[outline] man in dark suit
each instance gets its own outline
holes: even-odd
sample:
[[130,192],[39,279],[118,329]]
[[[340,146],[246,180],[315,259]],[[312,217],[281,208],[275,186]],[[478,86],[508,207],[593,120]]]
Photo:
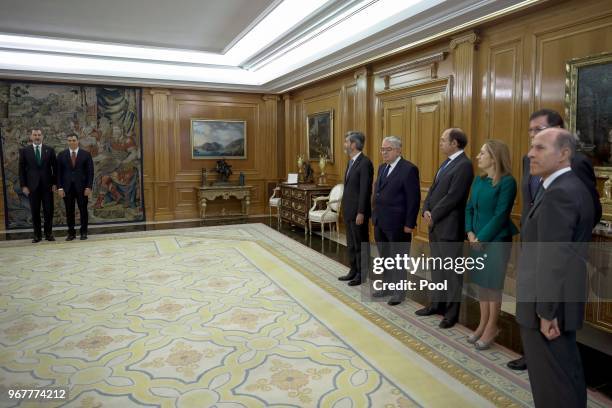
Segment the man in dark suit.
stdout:
[[52,225],[54,209],[53,194],[56,188],[56,155],[54,149],[47,145],[42,144],[43,139],[42,130],[39,128],[33,128],[30,137],[32,144],[24,148],[19,151],[19,175],[22,192],[29,198],[31,210],[34,233],[32,241],[34,243],[40,242],[42,238],[40,210],[42,203],[44,220],[44,233],[47,241],[55,241],[52,231]]
[[517,273],[517,300],[516,319],[520,326],[523,346],[528,365],[529,378],[536,407],[552,406],[559,407],[586,407],[586,384],[576,340],[576,330],[581,329],[584,315],[586,287],[586,260],[595,216],[592,200],[587,188],[571,167],[571,160],[576,148],[576,138],[564,129],[552,128],[543,130],[534,136],[529,153],[531,175],[539,177],[543,180],[534,202],[522,223],[522,241]]
[[94,175],[94,167],[92,157],[90,153],[80,148],[77,134],[70,134],[67,138],[69,148],[61,152],[58,156],[58,164],[59,194],[64,200],[66,208],[66,215],[68,227],[68,235],[66,239],[68,241],[74,240],[76,236],[75,229],[75,200],[78,206],[80,214],[80,239],[83,240],[87,239],[88,220],[88,208],[87,210],[88,199],[92,193],[92,187]]
[[[465,210],[470,188],[474,177],[472,164],[465,154],[463,150],[467,144],[467,137],[461,129],[451,128],[443,132],[439,142],[440,151],[448,157],[441,165],[429,190],[423,208],[423,217],[429,228],[429,238],[432,257],[453,258],[461,256],[462,250],[462,244],[465,238]],[[440,314],[444,316],[439,324],[439,328],[450,328],[458,321],[462,290],[463,275],[450,271],[434,269],[432,273],[432,281],[438,283],[447,282],[447,291],[432,291],[430,304],[425,308],[417,310],[416,315],[425,316],[433,314]]]
[[[374,185],[373,208],[373,219],[375,238],[380,256],[387,258],[409,253],[412,233],[415,228],[420,204],[420,184],[418,167],[401,157],[401,140],[394,136],[388,136],[383,139],[381,150],[384,163],[378,168],[378,176]],[[384,282],[398,283],[405,279],[406,271],[396,268],[384,272]],[[394,290],[388,304],[392,306],[399,304],[405,299],[407,293],[403,290]],[[384,295],[384,291],[378,293]]]
[[[602,214],[602,209],[599,195],[596,186],[596,180],[593,167],[589,159],[582,153],[576,152],[571,160],[572,171],[578,176],[587,188],[592,199],[595,217],[593,221],[595,226],[599,221]],[[527,215],[532,207],[537,193],[541,186],[540,177],[530,174],[530,161],[528,155],[523,156],[523,172],[521,184],[522,200],[522,206],[521,219],[526,220]],[[536,134],[545,129],[552,128],[564,128],[564,121],[558,112],[548,109],[541,109],[531,114],[529,124],[530,142]],[[524,356],[506,363],[508,367],[514,370],[525,370],[527,367]]]
[[371,215],[371,197],[373,173],[373,166],[369,158],[362,153],[365,141],[364,133],[353,131],[349,131],[345,137],[344,148],[350,159],[345,173],[342,203],[343,216],[345,224],[350,263],[350,272],[346,275],[338,278],[342,281],[349,281],[348,285],[352,286],[359,285],[362,280],[362,243],[369,244],[369,219]]

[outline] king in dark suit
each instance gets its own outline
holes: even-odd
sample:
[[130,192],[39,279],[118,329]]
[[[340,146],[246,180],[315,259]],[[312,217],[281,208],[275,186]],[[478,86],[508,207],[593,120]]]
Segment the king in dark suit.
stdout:
[[350,158],[345,174],[342,204],[343,216],[346,228],[347,244],[350,260],[350,270],[347,275],[339,277],[339,280],[348,281],[350,286],[360,285],[362,278],[362,243],[369,244],[369,219],[371,215],[371,197],[373,173],[373,166],[369,158],[362,153],[366,137],[361,132],[349,131],[346,136],[344,144],[345,151]]
[[68,227],[68,235],[66,239],[68,241],[74,240],[76,236],[75,229],[75,200],[78,206],[80,214],[80,240],[87,239],[88,221],[88,198],[92,193],[92,187],[94,175],[94,167],[92,157],[90,153],[80,148],[77,134],[72,134],[67,137],[69,148],[61,152],[58,156],[58,166],[59,194],[64,200],[66,208],[66,215]]
[[34,234],[32,241],[34,243],[41,241],[42,237],[41,230],[41,219],[40,215],[41,203],[43,208],[45,238],[49,241],[55,241],[52,232],[52,225],[54,209],[53,192],[56,187],[56,155],[53,148],[42,144],[43,139],[42,130],[38,128],[33,128],[31,134],[31,138],[32,144],[24,148],[19,151],[19,175],[22,192],[29,198],[33,224]]
[[[455,128],[449,128],[442,133],[439,145],[440,151],[448,157],[441,165],[429,190],[423,206],[423,217],[429,228],[429,238],[432,257],[450,258],[456,258],[460,256],[462,251],[462,244],[465,238],[465,210],[471,184],[474,176],[472,164],[465,154],[463,150],[467,143],[467,137],[461,129]],[[463,281],[463,275],[453,271],[439,270],[432,270],[432,281],[438,283],[447,282],[447,291],[433,291],[431,295],[431,302],[427,307],[417,310],[416,315],[425,316],[433,314],[442,314],[445,318],[439,323],[439,328],[450,328],[458,321]]]
[[[401,140],[394,136],[388,136],[383,139],[381,150],[384,163],[378,167],[378,177],[374,185],[373,207],[373,219],[375,238],[380,255],[386,258],[409,253],[412,233],[416,226],[420,203],[420,184],[418,167],[401,157]],[[395,268],[385,271],[384,283],[399,283],[406,277],[406,271]],[[387,304],[394,306],[400,303],[405,299],[406,294],[405,290],[392,290],[392,295]]]
[[579,353],[576,342],[576,331],[582,327],[585,305],[587,244],[590,240],[595,217],[592,200],[588,189],[571,168],[571,159],[575,151],[576,141],[573,135],[563,129],[552,128],[541,131],[534,136],[529,154],[531,175],[539,177],[544,180],[535,200],[522,222],[521,236],[522,242],[518,265],[516,318],[521,328],[521,336],[534,400],[536,407],[552,406],[559,407],[586,407],[586,385]]

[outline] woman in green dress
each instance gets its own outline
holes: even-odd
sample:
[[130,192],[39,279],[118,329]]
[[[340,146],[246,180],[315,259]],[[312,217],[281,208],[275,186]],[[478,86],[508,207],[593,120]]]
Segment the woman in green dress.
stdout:
[[512,236],[519,232],[510,217],[517,191],[516,181],[511,174],[510,152],[508,146],[502,141],[490,139],[482,147],[477,157],[479,168],[482,172],[481,176],[477,176],[472,185],[470,196],[466,209],[466,231],[468,239],[472,246],[473,257],[486,255],[483,269],[470,271],[470,281],[478,286],[478,295],[480,306],[480,323],[476,330],[467,340],[480,350],[488,349],[499,333],[497,322],[501,307],[501,299],[507,264],[510,256]]

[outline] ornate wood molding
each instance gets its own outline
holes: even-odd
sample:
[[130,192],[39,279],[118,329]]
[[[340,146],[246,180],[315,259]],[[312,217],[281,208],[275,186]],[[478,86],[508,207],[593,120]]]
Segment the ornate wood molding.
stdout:
[[451,41],[449,45],[450,50],[454,50],[455,48],[461,44],[467,43],[473,45],[477,46],[480,41],[480,38],[476,32],[472,32],[456,37],[454,37]]
[[388,90],[395,87],[403,87],[413,85],[418,83],[432,80],[437,78],[438,64],[445,59],[448,54],[446,51],[441,51],[397,65],[382,69],[378,71],[374,72],[374,76],[382,78],[384,83],[384,90]]
[[[473,108],[474,104],[473,97],[475,93],[475,54],[479,38],[476,32],[471,32],[452,39],[449,47],[453,53],[453,67],[454,77],[452,99],[452,126],[462,128],[466,133],[469,139],[473,140],[473,124],[474,112]],[[467,143],[466,154],[470,155],[471,143]]]

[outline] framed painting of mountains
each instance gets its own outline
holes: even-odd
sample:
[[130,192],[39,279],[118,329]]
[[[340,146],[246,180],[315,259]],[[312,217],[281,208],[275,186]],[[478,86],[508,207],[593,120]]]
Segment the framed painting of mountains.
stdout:
[[191,119],[191,146],[193,159],[246,159],[246,121],[242,120],[220,120],[198,119]]

